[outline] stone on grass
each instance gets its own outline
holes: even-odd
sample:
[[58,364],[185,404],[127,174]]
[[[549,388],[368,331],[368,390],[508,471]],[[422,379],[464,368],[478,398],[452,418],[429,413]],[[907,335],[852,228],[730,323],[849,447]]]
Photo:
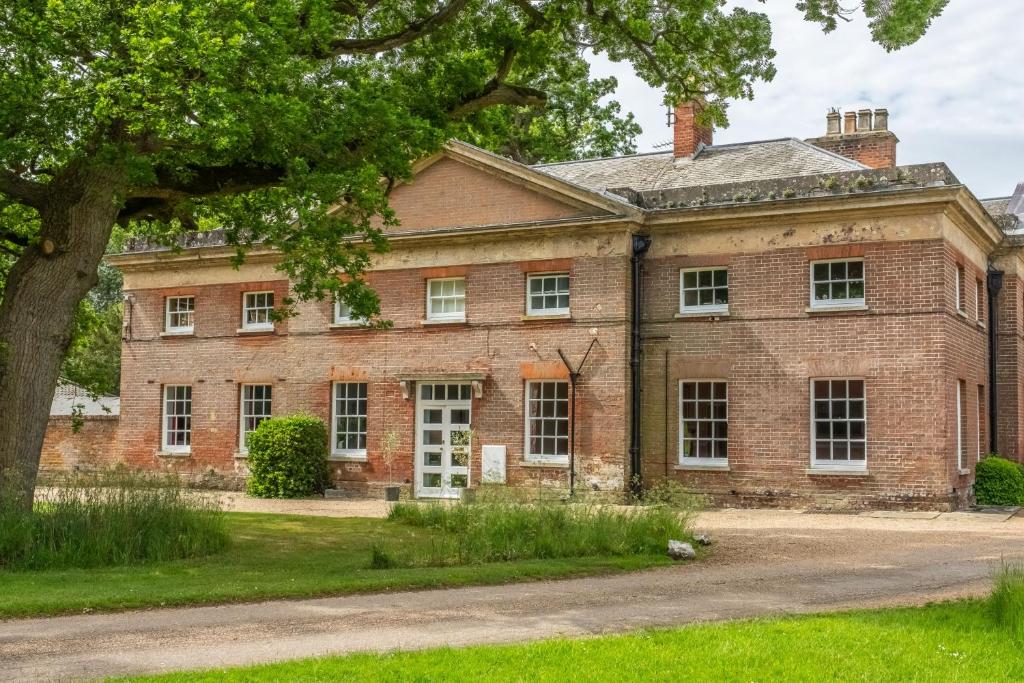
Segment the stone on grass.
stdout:
[[675,560],[687,560],[696,558],[696,553],[692,545],[686,542],[674,540],[669,540],[668,545],[668,553],[669,557]]
[[711,543],[711,538],[709,534],[701,532],[694,535],[694,539],[696,543],[702,546],[709,546]]

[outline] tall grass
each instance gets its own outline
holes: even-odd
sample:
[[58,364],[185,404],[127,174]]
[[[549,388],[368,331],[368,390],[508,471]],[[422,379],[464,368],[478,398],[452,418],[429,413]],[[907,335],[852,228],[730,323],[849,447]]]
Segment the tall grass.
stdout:
[[378,568],[428,566],[449,566],[514,560],[664,554],[669,539],[684,540],[692,538],[690,525],[697,506],[696,499],[629,507],[587,502],[567,503],[547,496],[525,501],[521,492],[485,493],[473,501],[418,503],[399,503],[392,507],[388,519],[410,526],[441,530],[430,543],[413,550],[380,542],[374,547],[371,565]]
[[1024,643],[1024,565],[1018,564],[1004,565],[996,577],[994,590],[988,601],[988,605],[990,613],[996,622],[1010,633],[1018,640]]
[[0,492],[0,570],[24,570],[103,567],[204,556],[223,549],[229,542],[224,516],[214,502],[182,487],[178,479],[172,476],[134,474],[116,470],[82,475],[69,475],[38,497],[31,512],[17,504],[17,495],[10,486]]

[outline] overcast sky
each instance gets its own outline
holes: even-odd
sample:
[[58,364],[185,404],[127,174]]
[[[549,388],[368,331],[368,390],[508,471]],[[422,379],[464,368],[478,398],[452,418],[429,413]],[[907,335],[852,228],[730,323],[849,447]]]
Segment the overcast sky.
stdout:
[[[778,74],[773,82],[755,85],[755,100],[733,102],[729,108],[730,127],[714,133],[716,144],[791,136],[805,138],[824,135],[826,109],[834,106],[842,111],[881,107],[889,108],[889,127],[900,138],[896,157],[901,165],[943,160],[980,198],[1009,195],[1017,182],[1024,182],[1024,15],[1021,0],[953,0],[919,43],[890,54],[871,41],[863,16],[825,36],[817,25],[805,22],[795,7],[796,0],[769,0],[764,4],[742,0],[738,3],[767,13],[772,21]],[[660,93],[635,77],[629,64],[614,64],[599,56],[594,62],[594,76],[615,75],[620,81],[616,96],[626,110],[632,111],[645,130],[639,141],[640,151],[651,151],[654,145],[670,140]]]

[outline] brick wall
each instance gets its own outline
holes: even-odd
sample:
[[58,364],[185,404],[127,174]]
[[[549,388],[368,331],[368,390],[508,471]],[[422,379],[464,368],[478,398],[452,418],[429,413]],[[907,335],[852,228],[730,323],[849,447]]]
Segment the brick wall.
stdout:
[[[977,385],[985,385],[985,334],[971,316],[964,318],[955,312],[953,290],[957,255],[941,240],[918,241],[784,249],[757,253],[652,258],[646,265],[645,280],[649,296],[645,312],[643,457],[645,478],[674,478],[727,502],[785,505],[811,504],[823,507],[894,506],[953,506],[970,484],[970,475],[960,476],[955,467],[954,391],[957,377],[968,383],[965,444],[977,442]],[[867,397],[867,476],[810,474],[810,379],[817,377],[864,378]],[[701,471],[678,469],[678,382],[682,379],[727,379],[729,396],[729,471]],[[808,313],[810,260],[861,256],[864,261],[867,311]],[[712,265],[729,267],[729,316],[718,319],[677,319],[680,268]],[[973,287],[974,270],[966,262],[966,274]]]
[[[172,469],[195,477],[213,472],[228,482],[239,482],[245,473],[244,459],[237,457],[240,385],[247,383],[272,384],[274,414],[306,412],[329,420],[332,381],[366,381],[368,385],[368,458],[364,461],[337,461],[332,464],[337,481],[352,488],[375,487],[387,482],[388,474],[380,456],[380,439],[386,431],[395,431],[400,441],[393,479],[408,484],[413,476],[415,400],[402,398],[399,377],[475,372],[485,375],[482,397],[472,399],[474,442],[471,481],[479,481],[481,444],[506,444],[511,483],[566,481],[565,467],[541,467],[523,464],[525,378],[542,373],[561,376],[558,348],[577,363],[594,337],[598,341],[585,367],[579,389],[577,435],[580,482],[604,489],[622,489],[625,474],[627,375],[626,359],[627,331],[624,292],[628,291],[628,260],[616,257],[451,266],[443,274],[466,277],[466,323],[425,325],[426,278],[438,276],[437,268],[375,271],[367,277],[381,296],[383,315],[394,323],[393,329],[380,331],[353,327],[330,329],[331,306],[327,301],[300,304],[300,314],[270,334],[251,336],[236,335],[240,317],[240,291],[258,284],[197,286],[189,291],[196,297],[195,337],[161,338],[163,298],[179,290],[134,290],[132,341],[124,345],[122,359],[122,426],[120,440],[126,460],[138,467]],[[524,321],[526,272],[565,269],[570,271],[572,320]],[[193,388],[192,452],[188,457],[160,455],[161,391],[165,384],[190,384]],[[284,282],[274,282],[272,287],[283,294]]]
[[826,136],[807,140],[811,144],[848,158],[853,159],[871,168],[888,168],[896,165],[896,150],[898,139],[891,131],[874,131],[873,132]]
[[94,469],[112,466],[120,461],[117,445],[119,421],[117,416],[90,416],[82,418],[80,428],[74,430],[71,416],[51,416],[48,423],[40,460],[40,473],[44,474],[82,469]]

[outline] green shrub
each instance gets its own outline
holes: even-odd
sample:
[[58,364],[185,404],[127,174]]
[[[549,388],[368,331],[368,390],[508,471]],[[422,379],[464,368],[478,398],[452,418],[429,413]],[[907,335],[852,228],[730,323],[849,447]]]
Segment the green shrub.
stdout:
[[264,420],[249,437],[248,448],[248,466],[250,474],[247,483],[248,493],[253,496],[267,498],[298,498],[322,492],[329,479],[329,472],[327,460],[327,430],[322,420],[305,414]]
[[1007,630],[1017,639],[1024,642],[1024,564],[1004,565],[996,579],[995,588],[988,601],[989,610],[996,623]]
[[26,570],[104,567],[199,557],[219,551],[230,542],[223,514],[213,501],[182,487],[179,480],[174,476],[132,474],[119,469],[89,474],[70,475],[56,482],[56,487],[41,491],[31,512],[18,503],[12,489],[0,490],[0,570]]
[[979,462],[976,467],[975,490],[976,501],[980,505],[1024,505],[1024,469],[1016,463],[996,456],[990,455]]
[[684,540],[692,539],[690,524],[696,503],[686,509],[677,498],[677,505],[658,504],[632,507],[579,503],[567,503],[544,496],[533,502],[523,502],[521,491],[504,496],[480,495],[472,502],[397,503],[390,511],[389,519],[411,526],[436,529],[443,532],[427,546],[421,546],[415,551],[399,547],[374,549],[374,566],[383,565],[380,555],[387,555],[387,566],[445,566],[531,559],[664,554],[669,539]]

